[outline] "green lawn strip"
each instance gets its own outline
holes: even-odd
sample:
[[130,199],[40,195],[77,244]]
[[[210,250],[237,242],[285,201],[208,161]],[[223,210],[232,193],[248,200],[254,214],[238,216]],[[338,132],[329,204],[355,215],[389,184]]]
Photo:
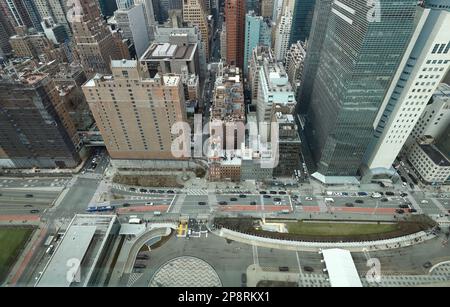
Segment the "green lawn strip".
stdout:
[[398,229],[398,224],[370,224],[348,223],[311,223],[297,222],[295,223],[286,223],[289,233],[293,234],[313,236],[344,236],[361,235],[376,234],[387,233],[392,232]]
[[0,282],[2,282],[5,276],[12,266],[16,260],[19,254],[26,243],[33,230],[32,228],[12,227],[0,227]]

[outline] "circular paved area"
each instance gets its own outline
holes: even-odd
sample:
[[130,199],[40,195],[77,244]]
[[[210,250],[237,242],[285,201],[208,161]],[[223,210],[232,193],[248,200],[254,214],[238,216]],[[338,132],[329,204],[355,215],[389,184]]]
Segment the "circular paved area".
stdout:
[[149,285],[151,287],[221,287],[222,284],[218,275],[211,265],[204,261],[198,258],[186,256],[175,258],[167,262],[160,267],[154,275]]

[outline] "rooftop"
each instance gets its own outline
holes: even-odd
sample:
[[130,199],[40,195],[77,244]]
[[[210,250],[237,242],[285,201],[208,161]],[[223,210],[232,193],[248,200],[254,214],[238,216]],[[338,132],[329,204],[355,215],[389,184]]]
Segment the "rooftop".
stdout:
[[362,283],[350,252],[348,250],[338,249],[327,249],[322,251],[324,259],[328,273],[330,282],[332,287],[362,287]]
[[125,59],[121,60],[112,60],[111,63],[111,67],[114,68],[133,68],[137,67],[137,61],[135,60],[128,60]]
[[196,43],[191,43],[187,45],[179,45],[167,43],[153,43],[147,50],[144,54],[141,59],[142,61],[146,61],[165,59],[179,59],[188,60],[192,59],[196,48]]
[[[72,220],[60,242],[43,271],[42,275],[35,285],[39,287],[53,286],[62,287],[67,287],[75,285],[83,286],[87,286],[96,264],[99,260],[103,248],[113,228],[113,224],[117,221],[116,215],[95,215],[77,214]],[[74,270],[73,275],[69,275],[69,268],[76,266],[80,267],[83,271],[82,278],[78,280]]]
[[422,144],[420,145],[419,145],[428,157],[432,160],[434,164],[441,166],[450,166],[450,162],[448,158],[448,154],[446,157],[435,145],[429,144]]

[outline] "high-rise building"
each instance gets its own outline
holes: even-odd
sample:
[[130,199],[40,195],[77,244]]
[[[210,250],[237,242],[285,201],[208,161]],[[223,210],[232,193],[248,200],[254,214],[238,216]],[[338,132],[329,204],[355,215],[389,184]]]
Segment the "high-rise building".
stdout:
[[[313,47],[314,57],[308,59],[310,44],[306,58],[313,62],[304,64],[318,67],[304,72],[305,79],[313,80],[311,84],[303,84],[302,92],[308,92],[309,101],[298,101],[308,105],[306,132],[309,145],[318,170],[313,176],[322,181],[338,176],[346,176],[348,180],[354,179],[363,160],[364,155],[373,135],[373,124],[388,89],[409,43],[415,28],[417,16],[417,0],[388,0],[380,2],[379,15],[375,16],[370,15],[373,10],[362,0],[351,1],[347,0],[330,2],[318,0],[315,16],[316,30],[323,29],[325,33],[312,32],[310,42]],[[327,7],[331,12],[321,14],[321,10]],[[314,75],[305,75],[316,70]],[[356,18],[361,15],[365,18]]]
[[134,45],[137,57],[140,58],[145,52],[149,46],[150,42],[150,39],[148,31],[148,27],[146,21],[144,6],[143,4],[133,4],[124,8],[119,8],[114,14],[118,29],[122,32],[123,38],[128,39]]
[[248,13],[252,11],[255,12],[256,15],[261,16],[260,13],[260,11],[259,0],[247,0],[245,1],[246,9],[246,13]]
[[111,32],[100,14],[100,10],[96,2],[88,0],[80,0],[82,11],[81,15],[73,16],[72,26],[78,55],[83,66],[89,78],[96,73],[101,73],[106,74],[110,73],[110,63],[111,59],[121,59],[123,54],[119,45],[124,43],[120,40],[115,40]]
[[21,168],[30,168],[34,167],[47,168],[75,168],[81,160],[76,148],[79,140],[75,126],[65,107],[61,102],[60,94],[50,76],[45,73],[27,73],[21,76],[3,74],[0,83],[0,165],[4,167]]
[[48,55],[53,48],[53,45],[47,37],[43,33],[33,34],[24,33],[20,33],[15,35],[10,38],[10,44],[12,47],[14,56],[19,57],[26,57],[38,59],[45,54]]
[[35,0],[36,7],[40,15],[42,20],[45,18],[50,17],[54,20],[55,23],[64,26],[65,29],[69,37],[72,37],[72,30],[68,21],[67,18],[69,8],[67,5],[67,1],[63,0]]
[[291,30],[292,16],[291,11],[287,10],[280,18],[276,26],[275,34],[274,39],[274,50],[275,58],[279,61],[285,61],[286,55],[290,45],[289,44],[290,34]]
[[269,17],[272,18],[273,14],[274,0],[260,0],[260,10],[261,16],[265,17]]
[[444,132],[450,124],[450,85],[441,83],[436,90],[425,108],[425,109],[415,126],[411,134],[411,138],[418,138],[426,135],[438,139]]
[[156,0],[134,0],[135,4],[142,4],[144,7],[144,12],[147,28],[148,34],[151,42],[152,40],[153,42],[157,23],[155,16],[155,13],[153,7],[153,2]]
[[299,41],[294,44],[293,43],[287,53],[286,60],[286,70],[288,75],[289,81],[293,87],[293,91],[296,93],[300,86],[302,78],[303,80],[303,75],[304,61],[306,56],[306,52],[305,43]]
[[114,15],[114,11],[118,10],[116,1],[110,0],[98,0],[102,15],[106,17],[110,17]]
[[251,96],[252,105],[256,105],[256,102],[258,97],[258,93],[260,78],[259,79],[260,74],[260,70],[264,67],[265,63],[271,64],[275,63],[275,61],[271,48],[266,46],[258,46],[253,49],[251,58],[249,66],[248,83],[249,84],[248,89],[250,90]]
[[226,32],[227,38],[226,36],[227,52],[226,60],[229,66],[230,65],[239,67],[242,71],[244,64],[244,54],[245,32],[245,0],[225,0],[225,19],[227,27]]
[[134,4],[134,0],[116,0],[117,9],[121,9],[123,10],[127,9],[133,5]]
[[373,124],[374,132],[374,138],[370,147],[367,152],[367,165],[369,169],[374,170],[384,169],[388,170],[392,168],[392,164],[419,120],[426,107],[450,66],[450,18],[450,12],[437,8],[420,8],[420,20],[411,40],[407,51],[404,55],[401,64],[385,97],[382,105]]
[[295,95],[289,82],[287,74],[281,62],[273,62],[271,58],[263,58],[261,62],[263,66],[259,69],[257,101],[257,116],[258,122],[264,122],[268,123],[271,122],[274,108],[278,105],[284,107],[295,107],[296,103],[295,99]]
[[207,67],[206,60],[206,55],[204,46],[201,38],[201,34],[198,27],[169,28],[163,27],[157,27],[155,34],[155,42],[161,43],[182,44],[188,45],[191,44],[197,44],[198,54],[199,69],[195,73],[199,75],[201,82],[205,79]]
[[272,26],[270,18],[264,18],[261,16],[256,16],[254,12],[252,11],[246,14],[245,27],[245,40],[244,63],[244,75],[246,76],[248,73],[248,67],[249,61],[251,57],[253,49],[257,47],[258,45],[263,46],[271,46],[271,40]]
[[207,15],[206,15],[202,0],[183,0],[183,20],[188,23],[199,28],[201,33],[203,44],[205,48],[206,58],[209,62],[209,28],[207,20]]
[[42,22],[41,23],[43,30],[43,31],[47,38],[53,42],[55,44],[61,44],[67,41],[68,39],[68,35],[63,25],[57,24],[56,24],[52,18],[53,17],[44,17]]
[[112,159],[121,160],[151,160],[156,159],[173,160],[178,158],[172,154],[172,144],[177,136],[171,133],[172,126],[178,122],[185,122],[186,118],[184,94],[180,76],[159,74],[151,78],[146,71],[146,67],[141,67],[138,61],[131,60],[111,61],[112,75],[102,75],[98,74],[92,79],[83,85],[83,90],[98,127],[105,142],[106,147]]
[[40,16],[35,4],[32,0],[2,0],[3,4],[1,5],[8,11],[7,16],[12,19],[10,20],[14,27],[19,26],[23,26],[29,28],[33,28],[37,30],[37,31],[41,31]]
[[[9,39],[14,33],[10,27],[9,22],[3,14],[0,14],[0,57],[5,57],[11,55],[12,51],[11,44],[10,46]],[[0,7],[0,11],[1,13],[1,9]]]
[[308,39],[310,34],[313,21],[314,9],[316,1],[321,1],[319,0],[296,0],[294,7],[292,23],[292,29],[290,39],[290,45],[298,41],[302,41],[304,42]]
[[227,36],[226,29],[226,22],[222,23],[222,28],[220,32],[220,47],[221,59],[225,61],[226,61],[227,51],[227,44],[226,40]]

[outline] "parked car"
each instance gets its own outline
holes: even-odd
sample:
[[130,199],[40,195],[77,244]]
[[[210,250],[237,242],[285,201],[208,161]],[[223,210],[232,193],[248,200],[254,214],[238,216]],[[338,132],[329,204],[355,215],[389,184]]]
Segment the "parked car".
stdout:
[[396,194],[393,192],[389,191],[384,193],[388,196],[393,196]]
[[238,200],[237,198],[230,198],[230,201],[234,202]]
[[358,199],[354,201],[356,202],[354,203],[363,204],[364,202],[364,201],[360,199]]
[[380,201],[383,202],[388,202],[388,198],[381,198]]
[[205,202],[198,202],[198,205],[203,206],[207,205],[207,203]]

